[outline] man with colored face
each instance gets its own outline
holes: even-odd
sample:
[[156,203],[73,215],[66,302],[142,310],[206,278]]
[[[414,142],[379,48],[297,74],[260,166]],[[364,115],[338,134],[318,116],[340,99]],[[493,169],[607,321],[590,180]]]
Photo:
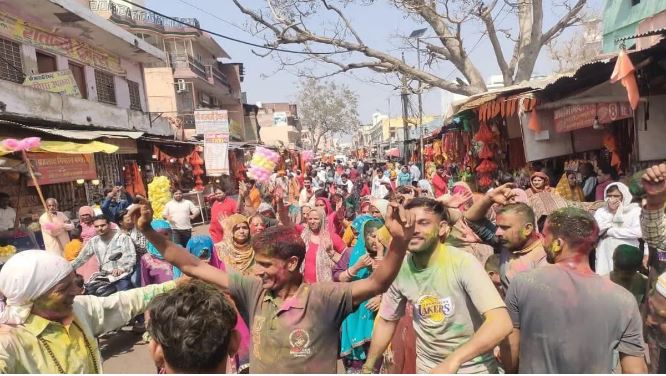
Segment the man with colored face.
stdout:
[[411,253],[404,259],[399,273],[388,292],[383,295],[377,323],[373,333],[368,357],[363,372],[370,373],[384,352],[392,338],[399,320],[405,313],[407,304],[412,305],[414,314],[413,324],[416,335],[416,373],[497,373],[498,366],[491,350],[511,332],[511,322],[503,301],[481,265],[473,255],[443,243],[449,231],[448,214],[442,203],[428,198],[414,198],[405,207],[415,215],[415,229],[406,247]]
[[252,244],[255,252],[254,278],[222,271],[191,255],[183,248],[157,234],[150,226],[152,211],[148,203],[134,209],[138,226],[153,245],[163,254],[165,259],[186,274],[212,284],[233,297],[240,313],[249,325],[252,340],[250,359],[250,372],[255,373],[335,373],[338,350],[338,333],[343,320],[362,302],[385,291],[397,274],[413,230],[413,218],[410,212],[395,204],[389,209],[389,219],[386,224],[393,236],[393,242],[380,267],[368,278],[348,283],[304,283],[300,270],[305,257],[305,244],[296,230],[292,227],[282,226],[271,227],[255,237]]
[[599,234],[599,228],[593,217],[586,211],[574,208],[565,208],[554,211],[547,219],[544,230],[544,245],[549,264],[517,275],[511,283],[505,299],[515,328],[502,346],[501,355],[506,373],[611,373],[614,366],[613,357],[616,350],[620,356],[620,365],[623,373],[647,373],[647,368],[644,357],[643,326],[637,303],[632,294],[609,279],[597,275],[590,269],[589,254],[596,244]]
[[0,293],[4,302],[0,307],[0,373],[11,373],[89,374],[102,372],[102,360],[96,339],[100,334],[123,327],[133,317],[144,311],[153,297],[175,287],[174,281],[159,285],[154,285],[119,293],[103,298],[87,295],[81,295],[74,271],[65,259],[55,254],[38,250],[29,250],[17,254],[8,261],[0,272]]

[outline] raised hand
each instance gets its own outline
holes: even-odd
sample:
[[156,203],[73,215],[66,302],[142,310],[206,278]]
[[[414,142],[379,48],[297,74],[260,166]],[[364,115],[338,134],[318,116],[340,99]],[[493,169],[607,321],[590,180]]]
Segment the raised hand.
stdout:
[[449,196],[449,197],[445,199],[443,195],[436,199],[441,202],[446,206],[452,208],[457,208],[472,199],[473,195],[471,191],[462,191],[464,192],[459,192]]
[[404,241],[408,241],[412,237],[414,230],[414,215],[410,211],[405,209],[404,206],[392,201],[388,207],[385,225],[394,239]]
[[486,192],[486,197],[493,201],[495,203],[501,205],[505,205],[510,202],[508,201],[512,198],[517,195],[511,191],[515,188],[513,183],[507,183],[498,187],[487,193]]
[[151,223],[153,219],[153,213],[152,208],[148,200],[142,199],[137,205],[133,206],[131,210],[128,213],[133,220],[139,230],[143,232],[152,228]]
[[642,176],[642,181],[643,187],[647,194],[648,205],[655,207],[663,206],[664,202],[666,199],[666,163],[662,163],[662,164],[649,167]]

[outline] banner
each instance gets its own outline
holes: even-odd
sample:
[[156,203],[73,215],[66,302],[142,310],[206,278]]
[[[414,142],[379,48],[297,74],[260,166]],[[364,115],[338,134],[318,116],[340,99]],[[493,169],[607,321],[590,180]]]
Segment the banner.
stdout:
[[[44,185],[75,181],[78,179],[92,180],[97,178],[97,176],[93,154],[70,154],[48,153],[28,153],[29,159],[33,162],[36,167],[36,171],[41,175],[37,178],[39,185]],[[32,179],[27,179],[28,186],[34,186]]]
[[8,38],[20,43],[31,45],[38,49],[65,56],[71,59],[90,66],[106,70],[115,74],[122,75],[126,73],[125,69],[121,66],[120,58],[116,56],[69,37],[57,35],[31,25],[20,19],[1,11],[0,12],[0,35]]
[[207,110],[205,111],[195,111],[195,126],[198,134],[203,134],[204,138],[204,161],[207,176],[220,176],[223,174],[229,174],[229,161],[228,156],[229,134],[229,127],[228,112],[225,110]]
[[81,98],[81,95],[77,84],[71,71],[69,70],[62,71],[59,71],[26,76],[23,86],[29,86],[34,88],[56,93],[62,93],[69,96]]
[[617,120],[633,117],[633,113],[628,102],[611,102],[609,103],[603,103],[574,105],[566,106],[553,111],[556,131],[561,133],[594,126],[595,116],[600,124],[607,124]]
[[194,113],[195,129],[197,135],[204,135],[207,129],[216,130],[221,128],[219,126],[226,127],[228,133],[229,124],[228,113],[226,110],[195,110]]

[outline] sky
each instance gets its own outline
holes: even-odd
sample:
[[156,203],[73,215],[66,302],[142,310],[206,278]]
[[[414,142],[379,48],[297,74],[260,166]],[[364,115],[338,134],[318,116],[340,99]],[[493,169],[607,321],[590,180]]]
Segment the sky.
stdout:
[[[281,70],[274,58],[257,56],[252,50],[256,48],[215,37],[231,57],[230,62],[243,62],[245,69],[245,78],[242,89],[247,93],[248,103],[265,102],[296,102],[299,77],[292,72]],[[386,0],[376,0],[372,6],[352,5],[345,11],[366,45],[400,56],[400,43],[395,36],[408,36],[413,30],[426,27],[415,20],[406,17]],[[243,30],[249,19],[229,0],[145,0],[146,6],[168,15],[182,17],[194,17],[199,20],[202,28],[247,41],[262,44],[263,40]],[[369,123],[373,113],[378,111],[395,117],[401,114],[400,93],[389,87],[370,81],[379,79],[375,74],[366,70],[333,76],[329,79],[341,84],[345,84],[357,94],[359,99],[359,113],[361,123]],[[464,45],[471,47],[477,45],[470,53],[471,59],[486,79],[495,74],[500,74],[490,43],[483,33],[483,29],[476,24],[463,29]],[[423,93],[424,114],[438,115],[442,113],[441,92],[438,88]],[[552,72],[553,66],[546,50],[542,49],[533,74],[547,74]],[[446,61],[431,68],[433,73],[452,79],[462,76]],[[552,0],[545,0],[544,30],[552,25],[564,10],[556,8],[548,9]],[[516,23],[514,16],[504,12],[496,16],[496,22],[504,28],[513,28]],[[406,61],[416,67],[416,48],[404,52]],[[257,9],[265,5],[265,0],[247,0],[242,3]],[[510,55],[512,45],[504,39],[504,56]],[[592,5],[600,9],[601,0],[591,0]],[[326,27],[326,15],[322,14],[320,27]],[[316,66],[321,73],[325,70],[326,66]],[[285,48],[299,49],[295,44]],[[424,37],[433,36],[434,32],[430,31]],[[411,99],[416,109],[416,97]]]

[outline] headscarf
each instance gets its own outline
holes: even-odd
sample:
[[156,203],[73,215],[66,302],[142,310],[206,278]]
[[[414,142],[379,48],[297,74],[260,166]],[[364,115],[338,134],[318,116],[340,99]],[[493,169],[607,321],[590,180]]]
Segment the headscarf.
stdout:
[[[462,193],[461,194],[467,193],[474,194],[472,190],[468,184],[464,182],[457,182],[453,184],[452,190],[452,194]],[[466,202],[461,204],[458,209],[464,212],[472,206],[474,202],[474,198],[473,196]]]
[[328,215],[333,211],[332,206],[329,199],[322,197],[315,199],[315,205],[316,207],[316,203],[320,201],[324,203],[325,205],[324,210],[326,215]]
[[376,199],[371,201],[371,205],[378,209],[382,216],[382,219],[386,219],[388,207],[389,205],[389,201],[384,199]]
[[577,201],[581,202],[586,200],[585,199],[581,186],[576,185],[573,189],[569,183],[568,176],[571,172],[565,172],[559,181],[555,189],[555,192],[565,199],[573,201]]
[[239,245],[234,242],[233,235],[236,228],[239,224],[246,223],[249,227],[248,218],[241,214],[233,214],[225,219],[223,223],[224,231],[224,240],[216,245],[216,250],[218,253],[218,258],[237,272],[244,273],[250,270],[255,261],[255,254],[251,244],[251,238],[248,238],[248,242],[244,245]]
[[[606,202],[608,190],[615,187],[619,190],[623,197],[620,205],[614,215],[612,221],[617,224],[622,224],[624,221],[624,215],[629,212],[636,209],[638,206],[638,204],[632,202],[633,196],[630,192],[628,187],[624,184],[619,182],[615,182],[608,185],[604,192],[604,199]],[[606,209],[608,206],[606,203]]]
[[526,193],[523,189],[517,188],[513,188],[511,191],[515,203],[523,203],[527,204],[529,201],[529,199]]
[[[321,208],[313,208],[311,212],[313,211],[318,213],[320,219],[319,242],[316,255],[316,272],[317,282],[332,281],[332,269],[334,265],[333,261],[326,251],[327,249],[332,248],[332,244],[331,234],[327,222],[327,216]],[[302,232],[301,237],[306,246],[306,251],[309,246],[313,232],[307,225]],[[305,263],[302,263],[301,268],[301,273],[303,271]]]
[[[171,230],[171,227],[168,221],[164,220],[154,220],[151,222],[151,226],[155,231],[166,230]],[[154,246],[151,242],[147,242],[146,247],[148,252],[153,256],[161,260],[164,259],[162,255]]]
[[[541,192],[550,192],[552,188],[550,186],[550,178],[545,173],[536,171],[530,177],[530,187],[528,190],[528,197],[530,194],[535,194]],[[543,179],[544,181],[544,188],[539,190],[535,189],[533,185],[532,181],[535,177],[539,177]]]
[[[356,310],[349,315],[343,322],[341,328],[341,356],[345,356],[350,357],[355,360],[362,360],[366,358],[365,350],[363,345],[371,339],[373,331],[374,320],[377,313],[369,311],[366,305],[368,301],[363,301]],[[368,254],[365,239],[365,229],[368,224],[373,224],[378,227],[382,226],[382,221],[369,215],[361,215],[354,220],[351,226],[358,231],[358,239],[351,252],[348,267],[353,265],[366,254]],[[361,269],[351,280],[358,280],[367,278],[372,273],[371,269],[366,267]]]
[[0,324],[19,325],[24,323],[31,313],[33,302],[51,289],[73,272],[70,263],[62,257],[53,253],[40,250],[27,250],[16,254],[9,259],[0,272]]
[[88,206],[82,206],[79,208],[78,215],[80,220],[81,216],[87,214],[91,216],[92,217],[90,218],[95,217],[94,209],[92,207]]
[[[425,195],[428,197],[434,197],[433,189],[432,186],[429,181],[425,179],[420,179],[417,184],[420,189],[426,191]],[[419,194],[424,195],[424,193]]]
[[[190,254],[200,259],[205,249],[208,250],[208,259],[203,261],[209,262],[212,252],[215,250],[213,242],[211,237],[206,235],[193,235],[187,243],[186,248]],[[179,278],[182,274],[179,268],[173,266],[173,279]]]

